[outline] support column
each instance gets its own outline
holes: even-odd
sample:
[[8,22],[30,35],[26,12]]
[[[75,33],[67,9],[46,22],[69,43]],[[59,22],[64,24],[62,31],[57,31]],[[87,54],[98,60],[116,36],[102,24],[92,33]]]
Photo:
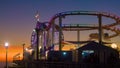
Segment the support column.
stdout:
[[[80,44],[79,45],[80,40],[80,30],[77,30],[77,35],[78,47]],[[79,24],[77,24],[77,27],[79,27]]]
[[24,62],[25,53],[24,55],[25,51],[25,43],[22,44],[23,48],[23,60]]
[[54,38],[55,26],[54,22],[53,20],[52,29],[52,40],[51,41],[52,45],[51,46],[55,45],[54,44]]
[[99,29],[99,43],[101,46],[102,42],[102,17],[100,13],[98,16],[98,21],[99,27],[98,31]]
[[62,49],[62,17],[60,15],[59,20],[59,28],[60,26],[59,33],[59,51],[63,50]]
[[37,44],[36,49],[36,59],[38,62],[39,58],[39,29],[37,27],[36,29],[37,38],[36,43],[37,43],[36,46]]
[[79,29],[77,32],[77,36],[78,46],[81,45],[79,43],[80,41],[79,36],[80,38],[80,34],[79,31],[80,33]]

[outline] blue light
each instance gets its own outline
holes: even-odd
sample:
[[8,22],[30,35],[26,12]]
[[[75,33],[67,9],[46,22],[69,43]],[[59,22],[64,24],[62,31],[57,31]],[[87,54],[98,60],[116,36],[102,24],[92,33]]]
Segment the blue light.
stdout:
[[68,53],[64,52],[63,51],[63,55],[66,55]]

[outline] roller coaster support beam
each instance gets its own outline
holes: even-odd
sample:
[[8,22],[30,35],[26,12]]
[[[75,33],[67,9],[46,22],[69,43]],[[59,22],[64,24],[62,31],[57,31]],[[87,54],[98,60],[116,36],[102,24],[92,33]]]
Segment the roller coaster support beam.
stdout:
[[[80,40],[80,30],[77,30],[77,41],[79,42]],[[78,43],[78,48],[80,44]],[[79,26],[79,24],[76,25]]]
[[99,29],[98,28],[99,32],[99,43],[101,46],[102,42],[102,15],[100,14],[99,13],[98,17]]
[[60,25],[59,34],[59,51],[63,50],[62,49],[62,17],[60,15],[59,20],[59,27]]
[[26,43],[22,44],[23,48],[23,60],[24,62],[25,53],[24,55],[25,51],[25,44]]
[[37,27],[36,29],[37,38],[36,43],[37,43],[36,46],[37,44],[36,49],[36,59],[38,62],[39,58],[39,29]]
[[54,43],[54,37],[55,27],[54,29],[55,25],[54,21],[53,20],[52,29],[52,41],[51,39],[52,43],[53,46]]

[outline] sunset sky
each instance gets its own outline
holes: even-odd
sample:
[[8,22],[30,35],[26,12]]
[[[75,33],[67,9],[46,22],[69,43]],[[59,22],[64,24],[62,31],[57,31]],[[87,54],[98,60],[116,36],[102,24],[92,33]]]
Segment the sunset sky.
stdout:
[[[19,53],[21,54],[20,56],[20,60],[22,57],[22,53],[23,53],[22,47],[18,46],[9,46],[8,49],[8,54],[9,58],[8,56],[8,61],[12,61],[13,60],[13,56],[14,56]],[[0,52],[0,61],[3,61],[1,62],[5,61],[6,57],[5,58],[6,54],[6,48],[4,46],[0,46],[1,51]]]
[[[100,11],[113,13],[119,16],[120,16],[120,0],[0,0],[0,51],[0,61],[6,60],[5,59],[5,53],[4,42],[8,41],[10,45],[9,48],[9,54],[12,54],[9,56],[10,58],[14,55],[20,52],[21,54],[22,50],[22,44],[25,43],[27,47],[29,44],[30,46],[30,41],[31,35],[33,28],[35,28],[36,21],[34,16],[37,11],[39,11],[40,15],[40,20],[41,22],[48,21],[52,18],[52,16],[56,14],[57,13],[67,11],[81,10],[86,11]],[[113,41],[119,43],[120,41],[120,36],[114,39],[118,41]],[[89,19],[89,18],[85,20],[91,21],[93,20]]]

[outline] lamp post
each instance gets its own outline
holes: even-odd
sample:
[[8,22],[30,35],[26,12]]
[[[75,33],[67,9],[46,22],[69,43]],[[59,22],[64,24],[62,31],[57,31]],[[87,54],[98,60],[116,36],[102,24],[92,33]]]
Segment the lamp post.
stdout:
[[8,50],[8,44],[9,46],[8,42],[5,42],[6,54],[6,68],[8,68],[8,62],[7,58],[8,54],[7,56]]
[[24,62],[24,58],[25,48],[25,42],[23,45],[23,60]]

